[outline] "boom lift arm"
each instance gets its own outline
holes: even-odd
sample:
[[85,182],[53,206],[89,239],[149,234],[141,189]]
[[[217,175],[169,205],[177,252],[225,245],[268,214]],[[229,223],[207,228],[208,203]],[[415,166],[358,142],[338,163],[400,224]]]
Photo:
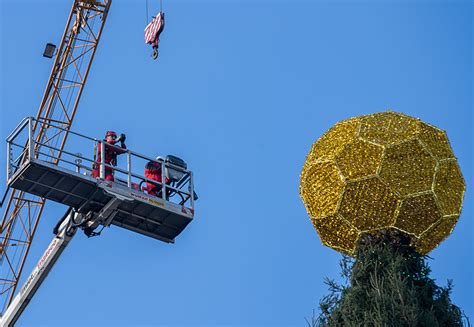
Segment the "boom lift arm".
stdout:
[[24,310],[55,264],[76,233],[81,215],[70,208],[68,210],[57,228],[57,234],[53,239],[21,289],[15,297],[3,316],[0,319],[0,327],[9,327],[14,325]]
[[[51,146],[42,144],[41,151],[36,151],[36,136],[32,129],[37,120],[27,116],[14,130],[7,139],[7,184],[14,189],[60,203],[70,208],[56,226],[54,232],[57,236],[53,240],[0,320],[0,327],[13,326],[27,306],[65,248],[79,229],[83,229],[87,236],[100,235],[94,229],[113,226],[122,228],[172,244],[176,238],[193,219],[195,194],[193,184],[193,175],[183,160],[174,156],[153,159],[127,148],[123,154],[126,158],[126,167],[109,165],[103,161],[99,162],[81,154],[72,152],[66,147],[55,165],[49,161]],[[90,147],[90,141],[101,144],[103,154],[105,151],[105,142],[69,130],[69,134],[74,138],[73,152],[81,148],[81,143]],[[161,166],[161,181],[151,179],[142,175],[143,167],[140,163],[146,162]],[[115,172],[115,180],[111,181],[105,179],[105,166]],[[93,177],[91,171],[95,165],[99,165],[101,173],[99,177]],[[53,129],[62,130],[63,126],[39,121],[38,125],[47,124]],[[142,184],[153,184],[155,193],[149,191]]]

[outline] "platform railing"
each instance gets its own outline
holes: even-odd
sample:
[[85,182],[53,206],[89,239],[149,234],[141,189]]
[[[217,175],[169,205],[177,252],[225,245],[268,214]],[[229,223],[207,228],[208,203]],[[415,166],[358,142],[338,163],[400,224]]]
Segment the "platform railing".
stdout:
[[[50,121],[37,120],[32,117],[27,117],[21,121],[7,138],[7,180],[10,181],[14,176],[16,171],[29,162],[37,160],[47,162],[82,175],[91,176],[93,170],[99,168],[99,179],[106,179],[106,168],[110,169],[114,177],[114,182],[126,187],[145,193],[147,183],[158,187],[160,196],[163,200],[184,205],[194,209],[194,194],[193,175],[191,171],[175,165],[161,158],[155,159],[128,149],[124,149],[119,146],[66,129]],[[154,162],[161,165],[162,181],[166,180],[166,172],[172,170],[179,172],[183,176],[179,179],[169,184],[150,179],[139,173],[139,168],[143,170],[148,162]],[[35,132],[42,125],[47,132],[43,138],[55,133],[66,132],[70,134],[68,144],[63,150],[47,141],[38,138]],[[117,150],[122,153],[118,155],[116,166],[109,164],[99,158],[94,158],[97,147],[101,147],[101,156],[105,157],[106,146]],[[93,153],[92,158],[84,155],[80,151],[87,153]],[[121,164],[123,158],[125,156],[125,164]],[[74,152],[69,149],[74,148]]]
[[[12,176],[20,166],[24,160],[28,160],[30,159],[28,151],[30,148],[30,144],[29,140],[32,139],[30,130],[31,126],[30,122],[30,118],[27,117],[22,120],[15,128],[10,134],[7,138],[7,180],[9,181]],[[21,145],[14,142],[20,134],[21,135],[24,131],[28,126],[28,133],[25,145]],[[14,148],[12,147],[16,147],[22,150],[18,153],[14,153]]]

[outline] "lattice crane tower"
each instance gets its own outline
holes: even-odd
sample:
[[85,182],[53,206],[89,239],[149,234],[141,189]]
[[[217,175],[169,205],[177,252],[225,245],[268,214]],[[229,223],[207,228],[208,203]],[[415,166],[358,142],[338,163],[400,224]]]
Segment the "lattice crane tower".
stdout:
[[358,240],[363,234],[375,232],[379,230],[397,229],[410,236],[411,244],[422,254],[427,254],[450,235],[460,215],[465,189],[465,182],[445,132],[419,120],[400,113],[384,112],[349,119],[337,123],[312,145],[301,173],[300,194],[312,222],[320,237],[323,244],[343,253],[353,255]]
[[[36,136],[36,151],[40,150],[41,144],[48,145],[53,164],[57,164],[66,142],[88,75],[102,32],[112,0],[102,0],[98,1],[88,0],[81,1],[75,0],[68,18],[64,33],[56,54],[53,66],[36,118],[36,123],[33,129]],[[18,190],[12,190],[8,199],[1,223],[0,269],[0,283],[1,313],[11,303],[19,280],[45,204],[46,199]],[[62,126],[62,130],[48,127],[48,123]]]

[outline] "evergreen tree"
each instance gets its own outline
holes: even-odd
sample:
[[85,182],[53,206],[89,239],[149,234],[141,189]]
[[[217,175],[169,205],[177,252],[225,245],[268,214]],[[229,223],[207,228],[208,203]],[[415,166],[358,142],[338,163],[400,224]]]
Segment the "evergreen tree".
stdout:
[[[362,237],[358,244],[354,259],[349,257],[343,257],[341,264],[342,275],[346,281],[346,285],[341,285],[332,280],[326,279],[326,283],[329,287],[330,293],[320,301],[320,315],[307,322],[309,326],[424,326],[428,327],[447,326],[463,326],[463,316],[460,309],[455,305],[451,303],[450,294],[452,287],[451,280],[445,288],[436,285],[435,281],[429,277],[430,269],[426,262],[425,256],[418,254],[410,244],[410,238],[397,230],[386,230]],[[466,325],[470,325],[467,318]]]

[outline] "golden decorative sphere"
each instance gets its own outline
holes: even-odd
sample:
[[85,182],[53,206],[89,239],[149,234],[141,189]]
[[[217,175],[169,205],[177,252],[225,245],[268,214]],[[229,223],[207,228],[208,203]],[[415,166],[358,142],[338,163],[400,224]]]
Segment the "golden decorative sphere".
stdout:
[[324,244],[343,253],[350,255],[354,253],[356,243],[362,234],[385,229],[398,229],[411,236],[412,245],[422,254],[427,254],[443,241],[452,231],[460,215],[465,187],[465,183],[445,132],[419,120],[396,112],[383,112],[341,121],[331,128],[318,140],[313,144],[302,169],[300,185],[300,194],[312,222]]

